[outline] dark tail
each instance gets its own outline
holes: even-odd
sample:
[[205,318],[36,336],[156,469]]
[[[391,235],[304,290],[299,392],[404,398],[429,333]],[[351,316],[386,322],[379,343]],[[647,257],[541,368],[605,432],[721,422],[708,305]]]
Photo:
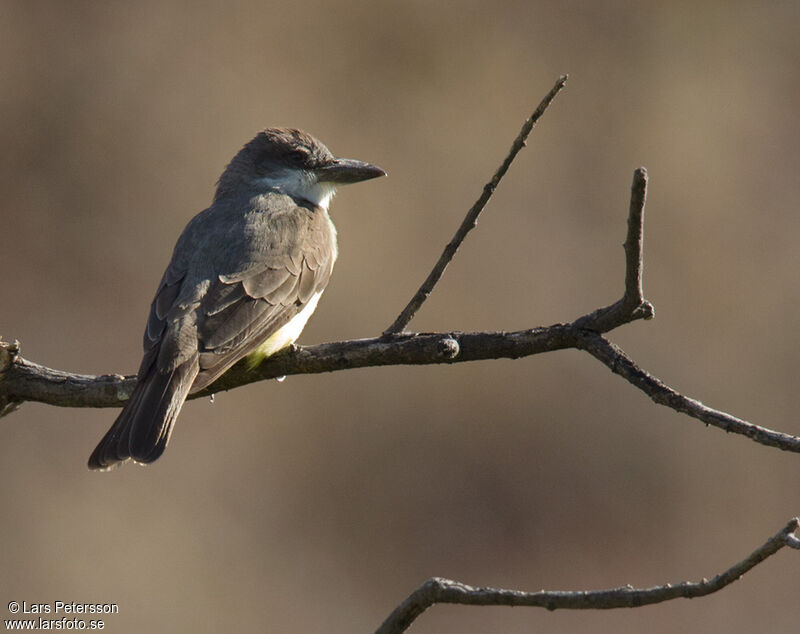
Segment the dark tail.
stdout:
[[89,458],[88,467],[94,470],[107,470],[131,458],[138,463],[151,463],[161,456],[169,440],[173,426],[198,371],[196,362],[188,362],[168,373],[163,373],[154,368],[139,380],[131,397],[114,423]]

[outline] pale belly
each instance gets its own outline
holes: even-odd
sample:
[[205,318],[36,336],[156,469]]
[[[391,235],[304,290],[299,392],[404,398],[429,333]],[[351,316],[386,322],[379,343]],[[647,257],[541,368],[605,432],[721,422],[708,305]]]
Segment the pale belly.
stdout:
[[322,290],[314,295],[300,312],[286,324],[272,335],[262,344],[255,350],[246,357],[251,368],[260,364],[263,360],[295,342],[301,333],[311,315],[314,311],[322,294]]

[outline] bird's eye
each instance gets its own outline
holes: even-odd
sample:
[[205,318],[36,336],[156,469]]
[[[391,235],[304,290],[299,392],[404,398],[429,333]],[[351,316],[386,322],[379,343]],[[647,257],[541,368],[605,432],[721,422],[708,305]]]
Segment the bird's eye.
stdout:
[[293,150],[290,154],[291,159],[298,163],[302,163],[307,161],[309,155],[307,151],[301,150]]

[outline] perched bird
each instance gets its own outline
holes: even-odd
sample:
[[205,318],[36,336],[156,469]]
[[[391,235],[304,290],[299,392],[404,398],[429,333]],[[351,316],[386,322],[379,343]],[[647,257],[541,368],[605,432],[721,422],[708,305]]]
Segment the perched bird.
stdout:
[[235,155],[220,177],[211,206],[195,216],[181,233],[152,303],[143,339],[144,353],[134,391],[118,417],[88,460],[90,469],[107,469],[130,458],[139,463],[150,463],[162,455],[186,396],[208,386],[240,359],[248,357],[254,364],[295,342],[313,312],[329,280],[337,255],[336,231],[327,210],[337,186],[386,175],[381,168],[358,160],[336,158],[320,141],[297,129],[263,129]]

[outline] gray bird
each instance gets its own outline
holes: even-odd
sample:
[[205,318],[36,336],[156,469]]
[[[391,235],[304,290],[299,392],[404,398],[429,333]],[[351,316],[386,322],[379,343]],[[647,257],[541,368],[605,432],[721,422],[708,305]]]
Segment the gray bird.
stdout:
[[336,158],[321,142],[300,130],[272,128],[261,131],[237,153],[221,175],[212,204],[189,222],[179,238],[153,301],[143,338],[144,352],[135,389],[124,408],[88,460],[90,469],[107,469],[130,458],[139,463],[150,463],[162,455],[186,396],[206,387],[245,356],[254,364],[295,342],[327,286],[337,255],[336,231],[327,209],[337,186],[386,175],[381,168],[361,161]]

